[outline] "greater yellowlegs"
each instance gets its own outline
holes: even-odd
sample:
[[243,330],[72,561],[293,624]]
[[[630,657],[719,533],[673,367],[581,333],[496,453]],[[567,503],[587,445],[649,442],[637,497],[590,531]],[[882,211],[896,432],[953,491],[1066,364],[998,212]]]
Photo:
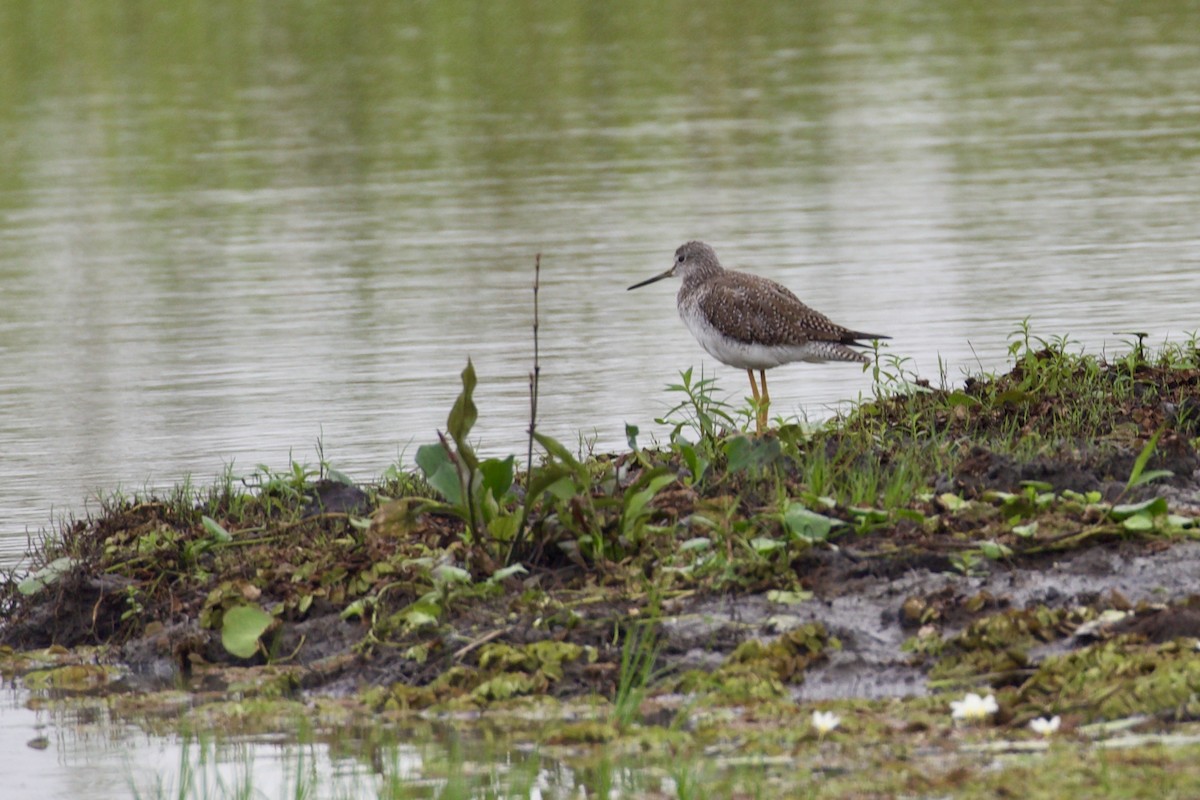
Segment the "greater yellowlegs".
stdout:
[[[723,268],[714,250],[704,242],[692,241],[677,248],[671,269],[627,288],[632,290],[669,277],[681,276],[682,284],[677,297],[678,311],[684,323],[706,352],[723,364],[747,370],[757,414],[756,429],[760,434],[766,426],[769,402],[765,370],[790,362],[848,362],[869,363],[870,359],[851,348],[867,346],[862,340],[891,338],[884,335],[855,331],[836,324],[822,314],[808,307],[784,286],[766,278]],[[755,381],[754,370],[759,370],[762,387],[761,394]]]

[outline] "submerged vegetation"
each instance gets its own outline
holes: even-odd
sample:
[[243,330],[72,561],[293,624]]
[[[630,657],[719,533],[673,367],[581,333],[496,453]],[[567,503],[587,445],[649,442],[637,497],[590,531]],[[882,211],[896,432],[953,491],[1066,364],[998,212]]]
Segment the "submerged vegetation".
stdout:
[[[1139,759],[1108,755],[1088,742],[1185,728],[1200,709],[1200,544],[1197,444],[1200,440],[1200,356],[1195,339],[1148,353],[1140,339],[1111,360],[1087,355],[1067,339],[1041,339],[1024,325],[1014,334],[1008,371],[931,385],[886,351],[876,352],[873,397],[822,426],[781,419],[767,437],[747,435],[753,412],[720,401],[714,380],[685,371],[670,389],[679,402],[663,417],[668,439],[645,448],[630,425],[626,452],[586,457],[537,431],[534,400],[529,455],[481,458],[473,441],[475,373],[469,361],[444,433],[416,451],[416,470],[394,467],[372,486],[355,486],[325,462],[183,486],[167,497],[111,496],[96,516],[71,522],[41,543],[30,572],[3,585],[0,668],[32,687],[88,693],[102,687],[138,717],[145,691],[223,687],[237,706],[192,695],[182,725],[195,731],[249,732],[301,718],[403,720],[412,714],[486,710],[526,721],[508,725],[544,748],[663,757],[693,754],[670,783],[679,797],[717,780],[731,791],[748,791],[736,765],[751,754],[810,792],[934,794],[1032,785],[1026,767],[995,774],[977,754],[1036,745],[1079,792],[1104,790],[1084,777],[1101,761],[1112,786],[1136,785],[1126,774]],[[1192,743],[1176,754],[1156,752],[1166,779],[1200,783]],[[905,768],[914,748],[939,755],[939,767]],[[986,711],[957,726],[950,705]]]

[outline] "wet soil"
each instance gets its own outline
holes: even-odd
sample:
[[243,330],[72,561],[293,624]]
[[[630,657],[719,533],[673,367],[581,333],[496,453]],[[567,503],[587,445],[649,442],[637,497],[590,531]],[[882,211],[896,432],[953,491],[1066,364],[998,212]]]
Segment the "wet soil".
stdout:
[[[606,558],[584,557],[577,539],[565,540],[589,514],[612,513],[599,534],[614,537],[620,511],[604,512],[614,490],[597,490],[590,510],[579,497],[533,520],[524,573],[488,581],[502,565],[495,551],[469,544],[461,519],[411,497],[390,501],[380,489],[320,481],[288,492],[268,485],[254,498],[256,513],[235,524],[231,491],[207,499],[204,510],[224,509],[228,540],[215,547],[197,504],[163,501],[123,502],[65,528],[42,562],[66,556],[72,566],[33,595],[6,588],[0,643],[16,649],[105,644],[108,658],[127,668],[126,685],[146,689],[186,681],[211,689],[213,666],[284,665],[299,691],[341,696],[373,687],[399,687],[404,704],[431,705],[468,692],[480,702],[508,691],[566,697],[616,694],[628,633],[646,623],[657,633],[655,681],[667,691],[746,659],[747,643],[789,642],[789,657],[807,653],[801,668],[777,671],[764,659],[756,669],[779,676],[794,699],[917,697],[927,694],[938,659],[923,642],[952,643],[979,621],[1030,608],[1084,614],[1046,636],[1030,658],[1069,651],[1097,638],[1131,635],[1151,644],[1200,634],[1200,550],[1191,521],[1145,512],[1146,525],[1126,525],[1112,513],[1112,505],[1166,497],[1173,515],[1194,516],[1200,505],[1191,413],[1200,378],[1195,371],[1141,369],[1135,377],[1157,391],[1130,395],[1093,439],[1054,443],[1025,458],[988,439],[1001,428],[1031,435],[1060,415],[1063,400],[1012,399],[1002,385],[989,390],[1004,401],[964,415],[963,406],[926,399],[931,428],[962,444],[951,470],[927,478],[932,493],[855,530],[851,508],[826,509],[846,531],[828,541],[789,542],[784,557],[741,561],[731,554],[724,579],[686,577],[684,544],[710,532],[697,519],[715,508],[761,508],[782,484],[799,497],[807,475],[783,460],[761,487],[743,475],[692,485],[677,453],[610,456],[619,490],[653,469],[676,470],[681,477],[652,498],[648,542]],[[237,658],[221,643],[221,613],[247,602],[270,611],[275,621],[252,658]],[[1131,489],[1126,485],[1147,440],[1158,432],[1158,447],[1146,467],[1171,471],[1164,481]],[[751,536],[778,537],[781,527],[762,514],[723,546],[740,553]],[[470,580],[451,588],[432,577],[438,564],[460,565]],[[915,413],[908,397],[879,407],[885,422]],[[1083,624],[1112,609],[1121,617],[1078,636]],[[1044,527],[1032,538],[1014,532],[1014,523],[1033,520]],[[1013,520],[1014,495],[1037,505]],[[1004,547],[989,557],[980,556],[982,542]],[[860,458],[895,459],[897,453],[880,451]],[[578,515],[574,528],[561,518],[569,510]],[[430,620],[413,614],[431,604]],[[962,396],[984,391],[969,384]]]

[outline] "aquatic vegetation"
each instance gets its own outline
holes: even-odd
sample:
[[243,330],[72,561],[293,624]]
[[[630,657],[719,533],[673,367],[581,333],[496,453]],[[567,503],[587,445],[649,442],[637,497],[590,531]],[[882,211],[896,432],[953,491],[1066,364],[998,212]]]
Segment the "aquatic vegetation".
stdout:
[[[1200,368],[1193,348],[1147,350],[1105,361],[1077,352],[1067,339],[1041,340],[1024,327],[1014,339],[1012,369],[952,386],[929,386],[899,357],[877,361],[873,398],[820,426],[789,420],[766,438],[745,435],[753,412],[719,402],[716,381],[685,372],[671,390],[683,398],[668,414],[670,438],[660,449],[637,448],[639,430],[629,427],[630,451],[598,455],[575,451],[531,428],[531,457],[477,455],[474,369],[468,362],[446,432],[417,450],[416,468],[394,465],[374,485],[351,486],[328,463],[257,469],[242,480],[227,471],[210,488],[184,484],[164,499],[114,493],[95,517],[71,522],[45,544],[27,574],[0,587],[4,624],[0,671],[65,700],[122,684],[125,664],[169,679],[161,703],[177,710],[180,689],[218,690],[186,714],[187,725],[242,733],[307,717],[313,701],[325,720],[379,719],[390,725],[422,715],[500,715],[529,741],[571,752],[721,755],[671,763],[676,786],[763,786],[738,773],[740,757],[787,759],[790,785],[863,794],[906,753],[946,739],[968,746],[989,734],[1053,735],[1055,719],[1070,730],[1151,715],[1155,725],[1181,726],[1194,717],[1200,589],[1193,474],[1200,463]],[[908,794],[946,794],[954,771],[932,769]],[[836,748],[859,777],[847,783],[812,753]],[[147,695],[119,706],[149,718]],[[599,787],[619,779],[591,761]],[[103,648],[76,659],[73,648],[87,642]],[[335,703],[321,693],[357,687]],[[855,734],[825,739],[843,723]]]

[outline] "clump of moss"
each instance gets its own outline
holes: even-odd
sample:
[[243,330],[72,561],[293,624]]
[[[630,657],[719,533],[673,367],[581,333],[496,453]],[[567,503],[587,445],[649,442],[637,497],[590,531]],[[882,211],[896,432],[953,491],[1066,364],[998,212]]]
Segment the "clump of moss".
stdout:
[[788,697],[787,686],[801,683],[807,668],[826,659],[828,648],[841,649],[839,640],[831,636],[823,624],[812,622],[793,629],[771,641],[751,639],[740,644],[728,657],[723,665],[714,672],[690,671],[681,676],[676,687],[679,691],[701,693],[732,702],[762,701]]
[[960,634],[942,643],[940,657],[930,672],[930,680],[936,682],[954,681],[986,675],[994,682],[1005,680],[1004,676],[1027,669],[1030,663],[1029,648],[1038,643],[1050,642],[1070,634],[1081,623],[1095,615],[1087,609],[1053,609],[1040,605],[1032,608],[1007,611],[982,618],[973,622]]
[[1123,635],[1074,652],[1045,659],[1031,678],[1020,687],[1016,700],[1030,704],[1038,709],[1069,710],[1081,713],[1086,720],[1115,719],[1138,714],[1153,714],[1184,709],[1200,691],[1200,662],[1192,642],[1183,639],[1149,646],[1138,635]]

